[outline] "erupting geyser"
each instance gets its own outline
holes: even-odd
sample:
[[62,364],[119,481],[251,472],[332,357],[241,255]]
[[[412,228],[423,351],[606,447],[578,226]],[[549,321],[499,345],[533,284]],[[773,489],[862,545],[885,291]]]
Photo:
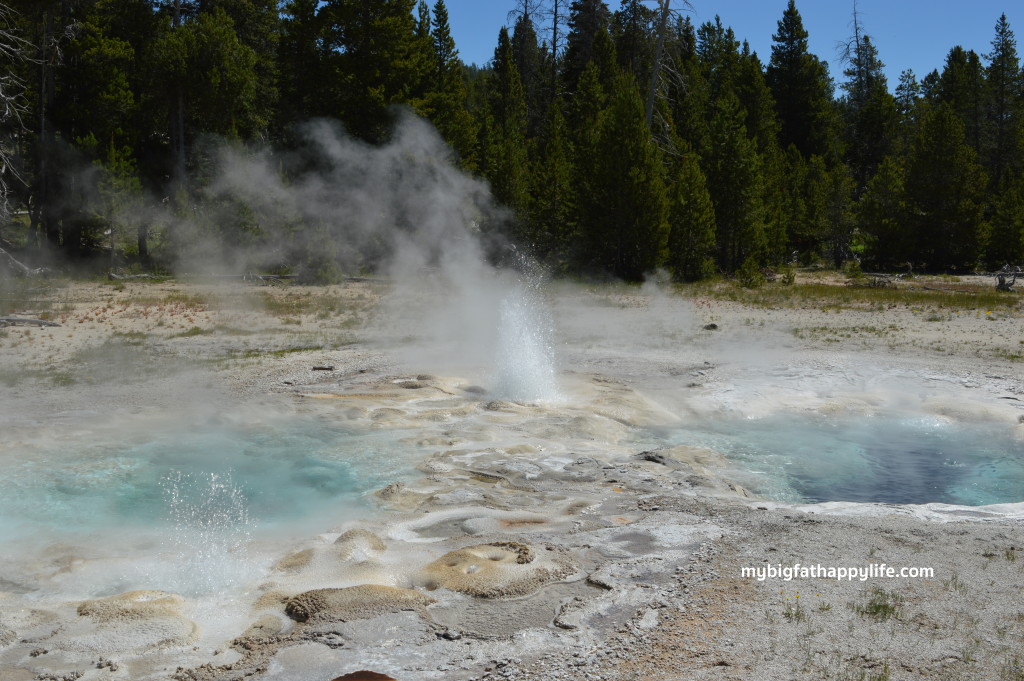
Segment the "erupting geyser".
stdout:
[[559,395],[555,372],[552,323],[543,302],[535,292],[520,285],[501,301],[496,363],[497,369],[495,392],[500,398],[514,401],[537,402],[557,402]]
[[214,473],[204,474],[177,471],[165,477],[163,485],[169,519],[174,527],[174,532],[167,543],[174,555],[175,585],[178,590],[188,595],[205,595],[236,586],[244,579],[250,577],[251,567],[246,559],[245,550],[252,537],[253,524],[245,494],[233,481],[231,475]]

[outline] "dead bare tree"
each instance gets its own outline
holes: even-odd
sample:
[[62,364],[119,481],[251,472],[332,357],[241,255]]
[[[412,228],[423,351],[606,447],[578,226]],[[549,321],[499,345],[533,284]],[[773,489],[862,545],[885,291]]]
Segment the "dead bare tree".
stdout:
[[[659,14],[656,49],[649,82],[645,110],[645,118],[648,128],[652,127],[654,107],[661,75],[663,61],[669,26],[669,19],[672,13],[683,10],[673,10],[671,0],[656,0],[659,6]],[[692,10],[694,6],[687,0],[681,2],[684,9]]]
[[7,221],[12,211],[10,198],[11,190],[11,182],[23,183],[19,168],[15,161],[17,137],[24,128],[23,117],[29,108],[24,96],[25,84],[11,67],[26,60],[30,44],[19,35],[15,27],[13,10],[5,3],[0,2],[0,57],[7,67],[0,74],[0,125],[5,133],[0,141],[0,224]]
[[1012,292],[1018,276],[1024,276],[1024,267],[1018,266],[1012,266],[1008,264],[993,274],[997,281],[996,286],[997,290],[1003,291]]

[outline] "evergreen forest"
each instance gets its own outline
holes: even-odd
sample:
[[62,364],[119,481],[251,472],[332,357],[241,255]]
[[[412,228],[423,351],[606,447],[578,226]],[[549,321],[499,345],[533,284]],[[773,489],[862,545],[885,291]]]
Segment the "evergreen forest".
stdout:
[[[479,223],[559,274],[636,281],[661,268],[680,281],[790,264],[837,266],[852,260],[878,271],[970,272],[1024,264],[1024,73],[1007,16],[994,17],[990,51],[982,55],[955,45],[930,74],[903,71],[897,84],[886,81],[881,56],[853,3],[841,73],[830,73],[828,61],[808,51],[808,35],[795,0],[782,7],[769,54],[758,55],[720,18],[695,26],[688,2],[623,0],[616,8],[601,0],[509,0],[508,26],[496,34],[493,58],[482,67],[463,63],[442,0],[5,0],[0,5],[0,169],[3,184],[0,248],[21,261],[52,266],[170,268],[183,244],[167,216],[218,216],[208,226],[223,243],[259,245],[282,234],[260,211],[210,190],[216,161],[225,146],[251,153],[287,154],[305,144],[298,130],[310,120],[336,120],[348,136],[373,149],[391,142],[397,121],[410,112],[430,122],[445,143],[450,164],[488,184],[503,217]],[[371,249],[340,267],[325,244],[245,265],[280,272],[310,272],[310,280],[328,281],[344,273],[373,272],[381,254]],[[316,237],[318,226],[299,220],[288,229]],[[310,169],[281,162],[282,181]]]

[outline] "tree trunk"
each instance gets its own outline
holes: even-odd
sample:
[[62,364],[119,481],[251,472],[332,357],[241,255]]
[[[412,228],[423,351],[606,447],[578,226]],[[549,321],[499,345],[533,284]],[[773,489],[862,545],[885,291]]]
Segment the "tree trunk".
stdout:
[[53,180],[50,170],[50,157],[51,149],[47,119],[47,115],[51,102],[51,93],[50,45],[53,33],[53,13],[43,8],[40,25],[42,30],[40,38],[38,122],[38,135],[37,162],[38,166],[37,191],[34,221],[51,247],[58,248],[60,240],[60,230],[51,202]]
[[[175,83],[175,97],[173,129],[175,156],[175,174],[174,181],[179,188],[185,185],[186,181],[185,125],[185,106],[184,95],[180,83]],[[175,0],[173,8],[172,25],[175,30],[181,27],[181,0]]]
[[148,238],[148,225],[144,224],[140,224],[137,229],[137,242],[139,259],[141,264],[145,265],[149,265]]
[[652,128],[653,120],[653,110],[660,76],[661,62],[663,57],[667,33],[668,21],[670,13],[670,0],[659,0],[661,12],[659,23],[658,36],[654,62],[648,89],[645,111],[645,118],[648,128]]
[[551,85],[552,101],[558,98],[558,55],[559,33],[559,16],[560,0],[553,0],[552,19],[552,56]]

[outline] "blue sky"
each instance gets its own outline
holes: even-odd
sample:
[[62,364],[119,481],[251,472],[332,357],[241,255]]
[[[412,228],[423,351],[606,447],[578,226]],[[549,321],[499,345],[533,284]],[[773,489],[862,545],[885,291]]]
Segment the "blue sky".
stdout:
[[[933,69],[941,70],[946,54],[957,44],[983,55],[990,51],[996,23],[1001,13],[1005,13],[1018,39],[1018,52],[1024,48],[1024,4],[1019,0],[857,0],[862,24],[877,46],[893,89],[902,70],[911,67],[920,79]],[[692,0],[695,10],[691,15],[697,25],[720,15],[724,24],[732,27],[741,41],[746,39],[766,64],[770,56],[773,35],[788,0]],[[507,13],[515,4],[514,0],[446,0],[452,31],[463,61],[483,65],[492,58],[500,27],[508,23]],[[853,0],[797,0],[797,6],[810,36],[810,50],[829,63],[832,76],[841,82],[843,67],[838,60],[837,44],[849,38]],[[618,0],[608,2],[613,11],[619,4]],[[681,6],[682,2],[674,0],[673,6]]]

